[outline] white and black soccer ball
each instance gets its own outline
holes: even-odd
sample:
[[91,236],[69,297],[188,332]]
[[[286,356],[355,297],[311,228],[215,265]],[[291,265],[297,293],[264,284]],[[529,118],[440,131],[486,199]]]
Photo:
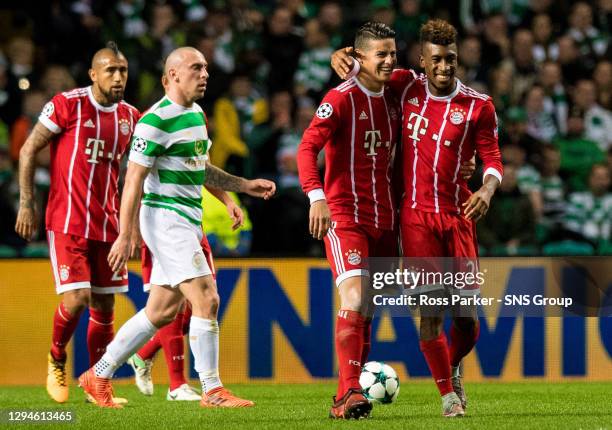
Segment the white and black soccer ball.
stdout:
[[374,361],[370,361],[363,366],[359,381],[364,394],[370,401],[383,404],[388,404],[393,402],[398,396],[400,389],[399,379],[394,369],[390,366],[382,362]]

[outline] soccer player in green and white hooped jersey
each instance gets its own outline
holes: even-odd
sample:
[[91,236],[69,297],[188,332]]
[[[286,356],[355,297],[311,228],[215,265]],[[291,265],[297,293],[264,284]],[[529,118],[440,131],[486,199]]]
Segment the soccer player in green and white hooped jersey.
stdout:
[[216,285],[200,246],[202,235],[201,226],[200,188],[204,184],[228,191],[244,192],[256,197],[269,198],[275,193],[275,183],[263,179],[249,180],[231,175],[211,165],[208,161],[207,152],[210,146],[203,113],[194,102],[204,96],[208,76],[206,58],[197,50],[188,46],[172,51],[165,63],[163,80],[166,96],[140,119],[135,131],[121,204],[120,233],[109,254],[108,261],[113,270],[126,262],[129,255],[130,236],[134,228],[143,185],[145,189],[140,215],[140,227],[144,241],[153,254],[150,293],[145,307],[123,325],[101,359],[78,379],[80,386],[95,399],[97,406],[112,408],[121,407],[113,402],[110,379],[118,368],[163,326],[173,320],[184,297],[192,304],[189,340],[202,385],[202,399],[200,403],[202,407],[250,407],[255,403],[237,397],[223,387],[218,375],[219,327],[217,321],[219,298]]
[[134,134],[130,159],[151,169],[144,183],[143,205],[155,208],[164,208],[175,212],[200,229],[202,216],[201,197],[201,190],[205,175],[205,167],[211,142],[208,136],[204,114],[199,105],[195,103],[190,107],[186,108],[173,102],[166,96],[144,114],[137,124]]

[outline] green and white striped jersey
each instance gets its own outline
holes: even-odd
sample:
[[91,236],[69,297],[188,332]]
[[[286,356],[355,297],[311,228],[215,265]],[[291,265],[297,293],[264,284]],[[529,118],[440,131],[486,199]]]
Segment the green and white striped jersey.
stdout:
[[565,216],[565,224],[567,229],[578,233],[595,242],[602,241],[608,241],[612,238],[611,234],[612,228],[612,193],[608,193],[601,197],[595,197],[591,192],[576,192],[569,195],[567,210]]
[[137,123],[133,136],[129,160],[152,169],[145,180],[142,204],[151,207],[173,210],[196,226],[200,226],[202,217],[201,190],[205,176],[205,165],[208,158],[208,152],[212,143],[208,135],[205,116],[200,106],[195,103],[189,108],[178,105],[165,96],[148,110]]

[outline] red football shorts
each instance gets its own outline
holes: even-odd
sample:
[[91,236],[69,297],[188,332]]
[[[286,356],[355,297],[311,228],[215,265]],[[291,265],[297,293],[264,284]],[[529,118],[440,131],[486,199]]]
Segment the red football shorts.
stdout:
[[380,229],[350,222],[333,222],[324,239],[326,253],[337,287],[345,279],[356,276],[368,276],[367,257],[394,257],[398,256],[397,234],[393,231]]
[[51,263],[55,280],[57,295],[70,290],[90,288],[93,293],[102,294],[110,294],[128,291],[128,282],[127,265],[115,273],[110,269],[107,258],[113,242],[102,242],[52,231],[47,231]]
[[[457,214],[425,212],[415,209],[403,207],[400,214],[401,246],[403,258],[423,257],[423,267],[438,271],[473,272],[478,269],[478,246],[476,236],[476,223]],[[465,285],[462,289],[465,294],[477,294],[479,290],[479,284]],[[433,286],[423,286],[421,292],[431,290]]]
[[[152,266],[152,254],[144,242],[141,248],[141,271],[143,283],[143,288],[145,292],[149,291],[151,286],[150,281]],[[211,269],[213,278],[216,278],[216,273],[213,261],[212,251],[205,233],[203,237],[200,243],[209,267]]]

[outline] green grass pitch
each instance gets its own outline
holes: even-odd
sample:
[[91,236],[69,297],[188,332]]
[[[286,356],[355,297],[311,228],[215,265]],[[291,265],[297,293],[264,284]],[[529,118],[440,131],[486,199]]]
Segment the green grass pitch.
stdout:
[[433,384],[428,381],[404,381],[398,400],[392,405],[375,405],[371,419],[347,422],[329,420],[327,416],[334,388],[334,384],[289,385],[251,384],[229,386],[238,394],[256,400],[256,408],[231,410],[200,408],[196,402],[169,402],[165,400],[166,386],[157,386],[153,397],[144,397],[131,385],[116,385],[116,394],[127,397],[130,402],[124,410],[106,410],[85,403],[80,389],[72,385],[70,401],[61,407],[48,399],[44,387],[0,387],[0,406],[2,410],[65,408],[74,411],[77,417],[76,424],[43,425],[3,424],[3,428],[79,428],[113,430],[131,429],[202,429],[206,430],[225,429],[275,429],[292,430],[337,428],[384,429],[539,429],[612,429],[611,383],[574,382],[552,383],[533,382],[521,383],[467,383],[469,401],[466,418],[460,419],[443,419],[440,414],[440,402]]

